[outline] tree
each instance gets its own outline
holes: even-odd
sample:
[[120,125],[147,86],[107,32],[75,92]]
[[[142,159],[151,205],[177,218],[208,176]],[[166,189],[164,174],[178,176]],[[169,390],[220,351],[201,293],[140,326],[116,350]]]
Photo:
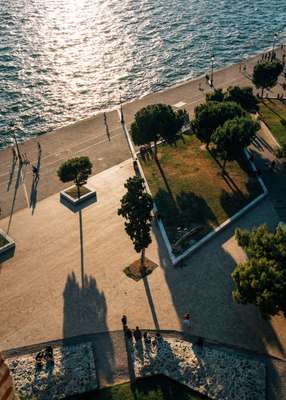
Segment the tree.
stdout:
[[259,129],[259,123],[255,122],[251,119],[247,117],[238,117],[226,121],[223,126],[218,127],[211,137],[212,142],[216,144],[216,148],[218,153],[223,158],[224,162],[223,167],[223,171],[225,171],[226,162],[233,160],[239,156],[244,148],[250,145],[256,134]]
[[225,97],[224,93],[222,89],[213,89],[215,90],[211,92],[206,94],[206,102],[213,101],[220,102],[224,101],[224,97]]
[[229,86],[225,95],[225,101],[233,101],[237,103],[245,110],[249,112],[256,112],[258,109],[257,103],[258,103],[256,96],[253,94],[253,90],[252,87],[244,87],[240,88],[239,86]]
[[195,108],[195,117],[192,123],[192,130],[195,134],[202,142],[206,143],[208,148],[212,135],[218,127],[223,125],[227,120],[243,116],[245,113],[241,107],[237,104],[233,102],[217,102],[211,101],[200,105]]
[[173,111],[171,106],[163,104],[153,104],[143,108],[135,114],[135,119],[131,126],[130,130],[133,141],[136,145],[141,145],[148,144],[152,142],[154,143],[155,157],[157,157],[157,142],[161,139],[165,140],[168,144],[173,143],[178,139],[178,134],[188,118],[188,114],[185,110]]
[[88,177],[92,171],[92,164],[87,156],[83,156],[81,157],[77,157],[66,161],[62,163],[57,172],[58,176],[62,182],[68,182],[73,181],[76,186],[77,190],[78,198],[80,198],[80,187],[86,183]]
[[134,248],[137,253],[141,252],[141,270],[144,271],[145,255],[145,250],[151,242],[151,236],[150,234],[152,218],[151,212],[153,208],[153,202],[152,197],[145,191],[144,184],[144,180],[141,178],[136,176],[128,179],[124,186],[127,190],[127,193],[121,198],[121,208],[118,209],[118,215],[122,215],[126,219],[125,226],[125,230],[133,242]]
[[283,70],[283,66],[279,61],[275,60],[273,62],[269,62],[259,63],[255,65],[253,72],[252,81],[256,88],[261,88],[262,90],[261,95],[263,98],[263,93],[264,89],[274,87],[276,84],[279,76]]
[[236,302],[243,304],[253,304],[258,307],[264,318],[268,318],[277,314],[282,311],[286,317],[286,234],[285,230],[280,225],[276,228],[274,233],[269,231],[265,224],[250,231],[240,229],[236,230],[236,238],[239,244],[246,252],[248,256],[248,261],[237,266],[232,274],[235,286],[233,293],[233,297]]

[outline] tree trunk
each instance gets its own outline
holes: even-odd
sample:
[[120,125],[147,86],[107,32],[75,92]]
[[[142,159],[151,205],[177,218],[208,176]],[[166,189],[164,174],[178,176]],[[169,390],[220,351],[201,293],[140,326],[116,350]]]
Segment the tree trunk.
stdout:
[[264,89],[263,87],[261,93],[261,97],[263,100]]
[[141,273],[144,273],[145,265],[145,249],[146,248],[142,249],[141,254],[141,261],[140,259],[141,266],[140,264]]
[[154,157],[156,161],[157,159],[157,141],[154,141]]
[[77,194],[79,200],[80,197],[80,185],[77,179],[76,178],[75,182],[77,190]]
[[223,163],[222,171],[224,175],[225,171],[225,170],[227,159],[225,156]]

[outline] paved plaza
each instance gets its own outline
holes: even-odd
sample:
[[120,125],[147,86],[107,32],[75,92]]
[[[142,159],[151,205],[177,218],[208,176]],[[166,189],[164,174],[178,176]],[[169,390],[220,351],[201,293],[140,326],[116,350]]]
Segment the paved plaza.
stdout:
[[[159,265],[152,274],[143,280],[136,282],[126,277],[122,270],[138,257],[124,230],[124,221],[117,214],[126,179],[134,174],[127,146],[117,112],[107,114],[110,125],[111,141],[107,138],[101,114],[94,118],[43,136],[39,139],[42,146],[40,180],[35,202],[31,205],[31,169],[29,165],[18,172],[18,166],[11,167],[11,149],[0,152],[1,227],[16,241],[16,251],[14,257],[0,265],[0,349],[4,350],[52,340],[87,334],[120,330],[122,313],[128,315],[128,324],[132,329],[137,325],[144,329],[183,330],[182,321],[183,315],[188,311],[191,316],[191,334],[222,343],[269,354],[277,358],[275,368],[270,369],[277,388],[286,376],[285,360],[286,338],[286,322],[284,317],[276,317],[269,321],[264,321],[254,306],[244,306],[233,303],[231,296],[232,282],[230,275],[237,262],[244,260],[245,256],[233,237],[234,229],[239,226],[249,228],[266,222],[272,228],[284,218],[285,202],[280,193],[286,189],[280,175],[273,178],[264,164],[273,158],[274,144],[266,131],[262,129],[260,147],[253,148],[256,162],[262,170],[270,195],[248,213],[216,236],[186,260],[183,268],[171,266],[163,243],[156,226],[153,226],[152,243],[147,251],[147,257]],[[96,190],[99,201],[78,213],[73,213],[59,202],[59,190],[64,187],[56,176],[56,170],[63,160],[76,155],[88,155],[93,162],[95,175],[89,179],[88,186]],[[204,98],[207,89],[203,78],[144,98],[135,102],[124,105],[124,115],[128,126],[136,110],[147,104],[160,101],[174,105],[180,102],[185,102],[184,108],[191,112],[194,106]],[[250,84],[249,78],[238,71],[238,65],[215,73],[215,86],[226,87],[232,84]],[[37,143],[34,139],[20,146],[34,164],[38,161]],[[114,350],[114,341],[110,338],[102,347],[102,358],[107,354],[111,366],[113,357],[117,360]],[[83,236],[83,249],[80,244],[81,232]],[[248,64],[248,68],[257,60],[253,59]],[[80,233],[80,217],[83,222]],[[282,399],[278,392],[276,399]]]

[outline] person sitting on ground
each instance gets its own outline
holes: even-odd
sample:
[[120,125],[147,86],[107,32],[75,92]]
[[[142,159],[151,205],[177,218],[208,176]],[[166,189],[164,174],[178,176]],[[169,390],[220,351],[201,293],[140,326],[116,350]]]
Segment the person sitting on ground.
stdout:
[[133,337],[132,331],[129,329],[127,325],[125,326],[126,330],[125,328],[125,334],[127,338],[127,339],[131,341]]
[[38,367],[42,367],[44,359],[44,355],[43,351],[39,351],[41,352],[38,352],[35,358],[36,362],[36,366]]
[[151,343],[151,339],[148,333],[149,332],[144,332],[143,337],[145,344],[149,344]]
[[142,334],[138,326],[137,326],[133,333],[134,337],[136,341],[137,342],[141,340],[142,338]]
[[46,350],[45,348],[44,356],[47,362],[52,362],[54,361],[53,348],[51,346],[47,346]]

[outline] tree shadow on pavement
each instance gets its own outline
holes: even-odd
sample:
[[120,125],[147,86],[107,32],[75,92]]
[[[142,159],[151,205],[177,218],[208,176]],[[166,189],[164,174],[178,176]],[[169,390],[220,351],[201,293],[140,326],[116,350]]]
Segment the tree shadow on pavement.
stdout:
[[[233,254],[241,262],[245,256],[232,237],[235,227],[233,223],[204,245],[184,261],[184,268],[179,268],[171,265],[165,247],[158,229],[154,226],[154,231],[157,241],[160,260],[159,264],[164,271],[166,282],[169,288],[174,307],[181,322],[185,313],[189,311],[191,318],[190,333],[203,338],[255,351],[261,353],[267,352],[276,357],[286,359],[285,351],[286,345],[285,335],[286,323],[284,318],[276,318],[274,324],[263,319],[256,307],[249,305],[240,305],[233,302],[232,297],[233,284],[231,274],[235,267],[236,263]],[[238,227],[247,228],[265,222],[265,216],[266,205],[262,206],[258,213],[250,218],[248,213],[239,220]],[[181,324],[182,331],[185,328]]]
[[107,309],[106,301],[104,293],[99,290],[97,286],[96,281],[93,277],[84,275],[84,285],[82,288],[77,280],[74,271],[68,275],[63,295],[64,299],[64,304],[63,337],[65,338],[82,335],[91,334],[97,332],[105,332],[95,343],[97,356],[96,365],[98,372],[99,380],[103,380],[106,383],[112,383],[114,368],[115,368],[113,343],[108,332],[108,328],[106,319]]

